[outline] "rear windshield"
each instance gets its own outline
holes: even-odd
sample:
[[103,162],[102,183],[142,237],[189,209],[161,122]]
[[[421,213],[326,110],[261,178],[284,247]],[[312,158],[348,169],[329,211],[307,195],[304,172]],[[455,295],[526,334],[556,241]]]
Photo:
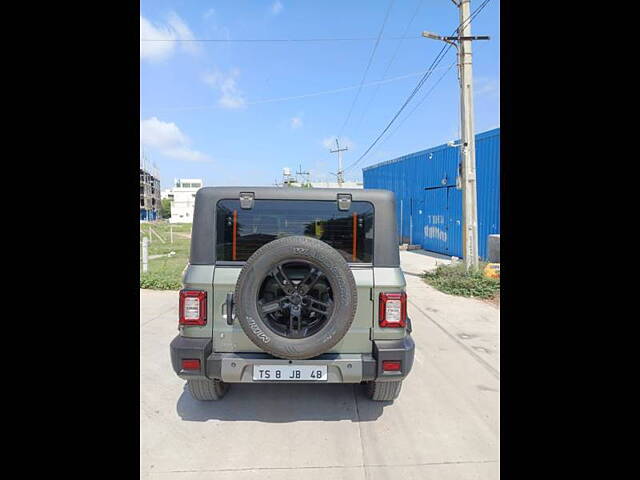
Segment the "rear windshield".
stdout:
[[355,200],[348,211],[339,211],[336,201],[296,200],[255,200],[252,209],[241,209],[238,198],[218,201],[216,215],[216,257],[218,261],[245,261],[260,247],[275,239],[292,235],[304,235],[322,240],[337,250],[349,262],[372,263],[373,241],[373,223],[374,211],[372,203]]

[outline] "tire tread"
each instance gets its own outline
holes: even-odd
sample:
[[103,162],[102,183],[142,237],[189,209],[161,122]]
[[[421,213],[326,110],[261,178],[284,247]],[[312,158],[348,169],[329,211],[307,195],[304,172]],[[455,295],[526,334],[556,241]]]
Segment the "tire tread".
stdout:
[[[312,251],[316,255],[322,256],[329,262],[333,261],[341,263],[345,273],[349,276],[344,280],[348,284],[349,306],[349,313],[340,319],[343,323],[343,332],[327,344],[308,345],[303,353],[295,353],[282,347],[277,347],[259,341],[244,320],[244,305],[237,305],[239,324],[249,339],[263,351],[279,358],[295,360],[312,358],[322,354],[334,347],[348,333],[355,318],[358,303],[357,286],[347,262],[333,247],[317,239],[304,236],[289,236],[269,242],[256,251],[247,261],[239,274],[234,295],[237,300],[242,298],[241,289],[247,276],[255,274],[253,264],[259,257],[268,256],[284,248],[302,246]],[[301,257],[309,256],[308,252]]]
[[225,395],[229,388],[229,384],[223,382],[219,380],[187,380],[187,386],[191,394],[196,400],[203,401],[213,401],[221,399]]
[[397,381],[388,381],[384,382],[376,381],[372,381],[367,384],[367,396],[374,401],[391,401],[397,399],[401,390],[402,384],[402,379]]

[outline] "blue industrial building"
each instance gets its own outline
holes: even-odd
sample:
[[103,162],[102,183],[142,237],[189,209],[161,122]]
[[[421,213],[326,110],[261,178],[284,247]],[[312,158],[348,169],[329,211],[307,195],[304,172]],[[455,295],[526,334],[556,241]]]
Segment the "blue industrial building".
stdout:
[[[363,169],[364,188],[375,188],[391,190],[395,193],[399,235],[403,243],[417,244],[426,250],[452,256],[462,257],[462,193],[457,184],[460,159],[459,147],[452,147],[445,144],[373,165]],[[486,260],[488,251],[487,244],[487,235],[500,233],[500,128],[476,134],[476,160],[479,234],[479,256]]]

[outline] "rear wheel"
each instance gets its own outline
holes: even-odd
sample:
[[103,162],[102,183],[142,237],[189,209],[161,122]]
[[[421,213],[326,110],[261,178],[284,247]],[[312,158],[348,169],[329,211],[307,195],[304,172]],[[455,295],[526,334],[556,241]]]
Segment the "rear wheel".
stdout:
[[188,388],[191,394],[196,400],[203,401],[212,401],[221,399],[227,392],[229,388],[229,384],[216,379],[212,380],[188,380],[187,383]]
[[398,381],[384,381],[386,382],[375,381],[367,382],[365,387],[367,397],[375,401],[390,401],[398,398],[402,385],[402,380]]

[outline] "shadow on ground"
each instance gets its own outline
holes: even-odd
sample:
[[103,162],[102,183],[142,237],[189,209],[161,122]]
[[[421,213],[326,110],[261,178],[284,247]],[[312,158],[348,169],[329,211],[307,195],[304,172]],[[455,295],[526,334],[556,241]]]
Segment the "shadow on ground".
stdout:
[[374,421],[382,415],[384,407],[394,402],[374,402],[364,396],[364,386],[349,384],[326,384],[322,385],[304,384],[233,384],[224,398],[220,401],[202,402],[195,400],[186,388],[186,384],[176,406],[178,415],[185,421],[195,421],[202,422],[214,419],[228,421],[257,421],[271,423],[283,423],[301,421],[331,421],[350,420],[354,422]]

